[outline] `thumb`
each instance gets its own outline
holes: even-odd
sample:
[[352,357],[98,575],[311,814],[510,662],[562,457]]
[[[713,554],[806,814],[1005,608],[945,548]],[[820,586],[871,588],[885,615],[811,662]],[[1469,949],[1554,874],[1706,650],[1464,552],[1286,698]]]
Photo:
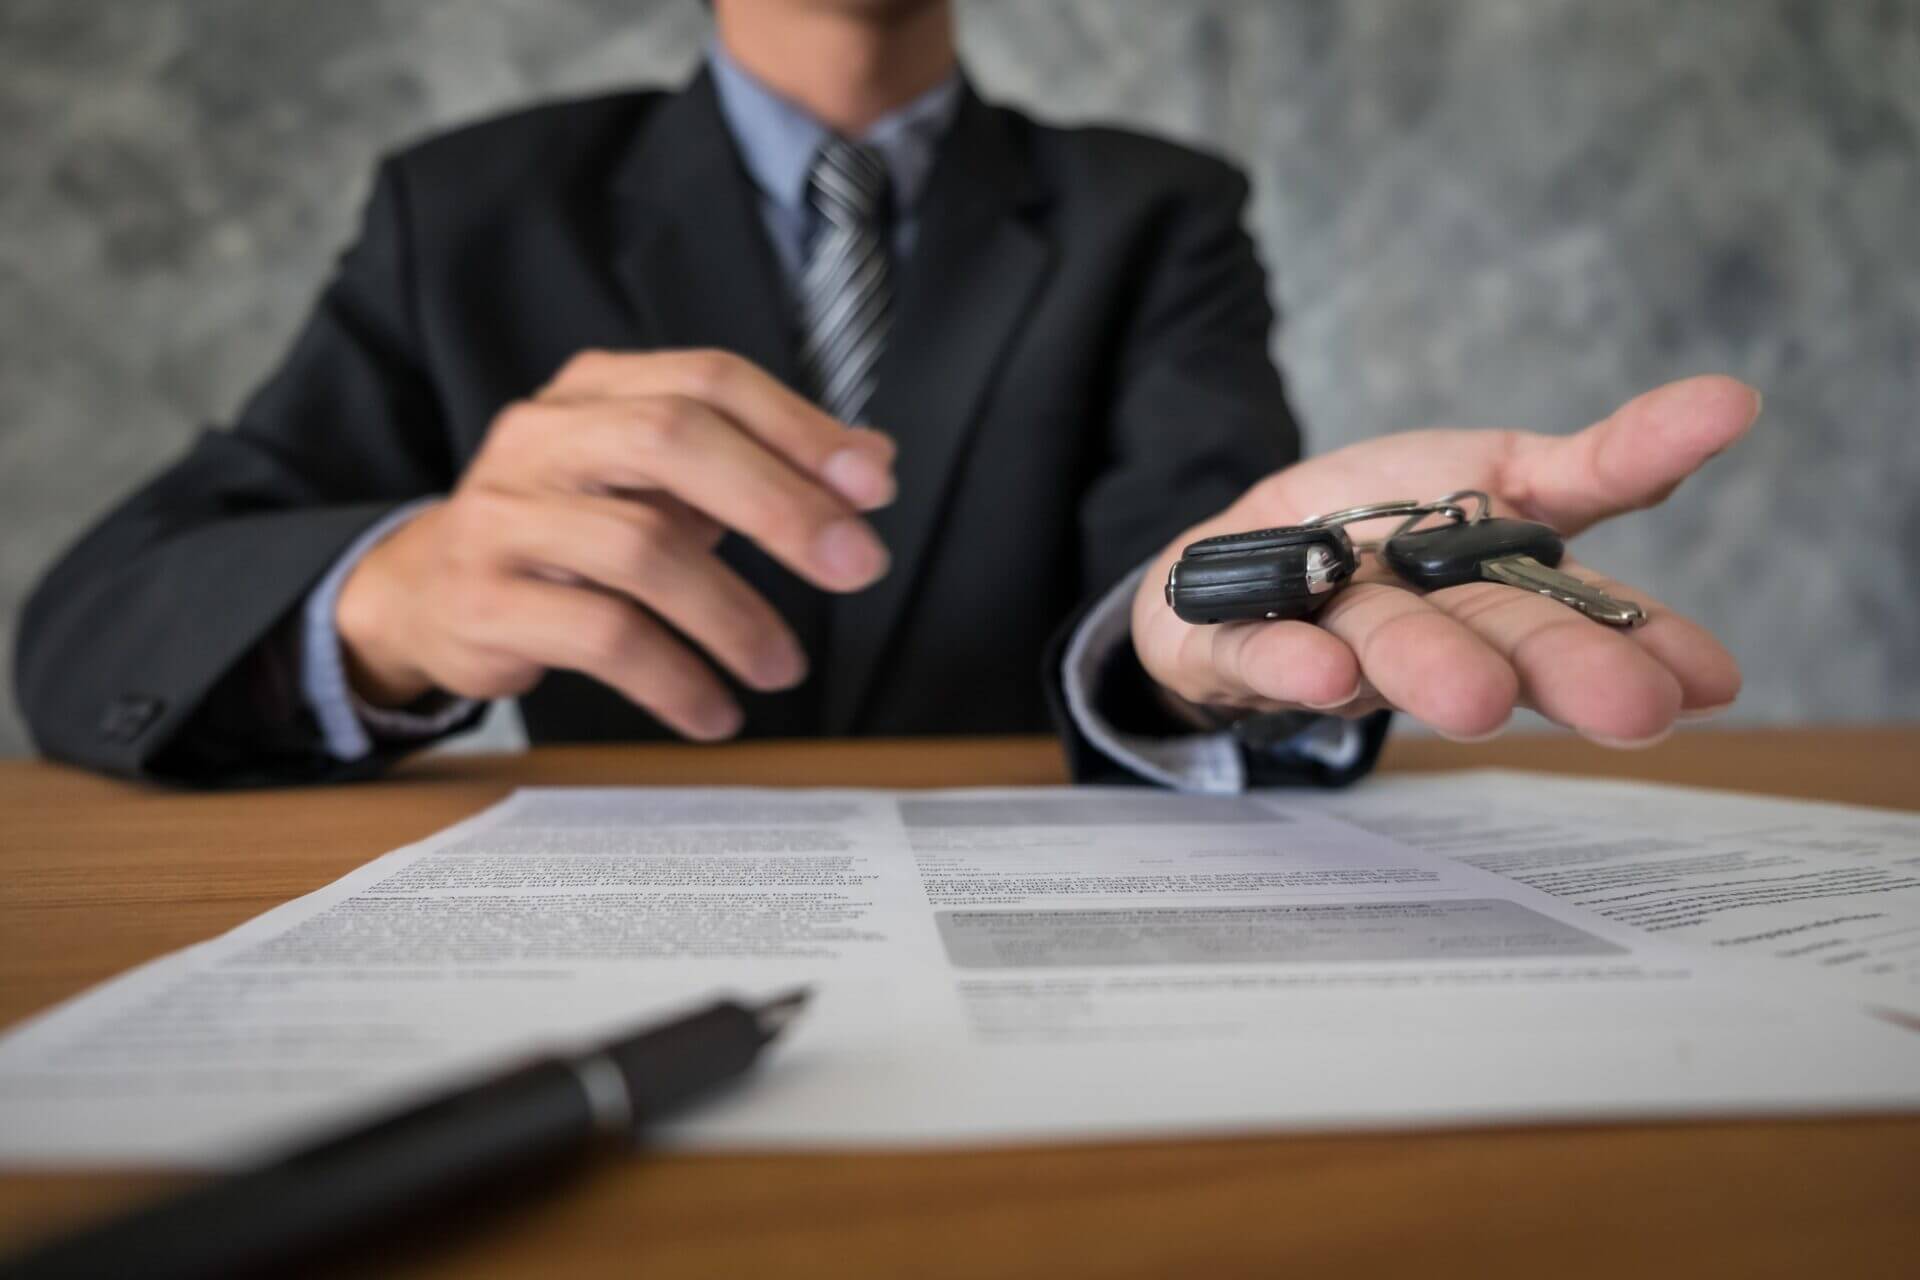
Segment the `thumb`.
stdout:
[[1518,438],[1502,487],[1505,496],[1525,511],[1569,535],[1616,514],[1655,505],[1704,463],[1742,437],[1760,413],[1761,395],[1730,376],[1707,375],[1673,382],[1641,394],[1596,424],[1567,437],[1531,435]]

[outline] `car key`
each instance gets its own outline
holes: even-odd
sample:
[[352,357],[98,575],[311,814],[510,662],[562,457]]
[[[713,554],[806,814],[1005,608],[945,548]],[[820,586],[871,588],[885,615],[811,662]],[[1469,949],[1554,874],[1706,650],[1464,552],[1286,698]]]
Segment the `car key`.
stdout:
[[1202,624],[1259,619],[1301,619],[1312,615],[1352,576],[1357,567],[1357,554],[1345,529],[1336,525],[1299,525],[1214,536],[1189,544],[1169,571],[1165,589],[1167,602],[1184,622]]
[[1616,598],[1556,568],[1564,556],[1564,541],[1546,525],[1514,519],[1483,518],[1420,529],[1404,529],[1386,540],[1381,551],[1383,561],[1407,582],[1428,592],[1484,579],[1545,595],[1609,626],[1634,627],[1647,619],[1641,606]]

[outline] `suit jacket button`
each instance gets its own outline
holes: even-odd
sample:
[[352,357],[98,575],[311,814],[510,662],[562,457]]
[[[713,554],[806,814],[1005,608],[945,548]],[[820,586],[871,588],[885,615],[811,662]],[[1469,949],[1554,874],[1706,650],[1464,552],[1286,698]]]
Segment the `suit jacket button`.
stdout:
[[128,694],[120,697],[108,704],[100,722],[99,731],[104,738],[112,742],[129,743],[138,737],[161,716],[165,705],[163,700],[152,696]]

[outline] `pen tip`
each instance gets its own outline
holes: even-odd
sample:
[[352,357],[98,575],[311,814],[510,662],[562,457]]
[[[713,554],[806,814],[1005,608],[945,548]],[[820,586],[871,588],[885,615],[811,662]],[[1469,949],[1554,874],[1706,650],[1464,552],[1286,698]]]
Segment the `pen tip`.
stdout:
[[753,1012],[764,1038],[770,1040],[780,1033],[801,1011],[811,996],[811,989],[803,987],[795,989],[762,1004]]

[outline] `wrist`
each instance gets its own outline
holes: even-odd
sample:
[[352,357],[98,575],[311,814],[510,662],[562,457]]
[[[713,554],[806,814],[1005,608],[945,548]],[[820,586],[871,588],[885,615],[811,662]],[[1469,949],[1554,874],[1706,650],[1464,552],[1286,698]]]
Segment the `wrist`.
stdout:
[[344,671],[353,694],[371,707],[403,708],[417,701],[435,688],[432,678],[412,660],[401,637],[405,634],[403,603],[407,592],[395,588],[394,545],[407,532],[404,528],[371,549],[343,582],[334,610],[334,627],[340,643]]

